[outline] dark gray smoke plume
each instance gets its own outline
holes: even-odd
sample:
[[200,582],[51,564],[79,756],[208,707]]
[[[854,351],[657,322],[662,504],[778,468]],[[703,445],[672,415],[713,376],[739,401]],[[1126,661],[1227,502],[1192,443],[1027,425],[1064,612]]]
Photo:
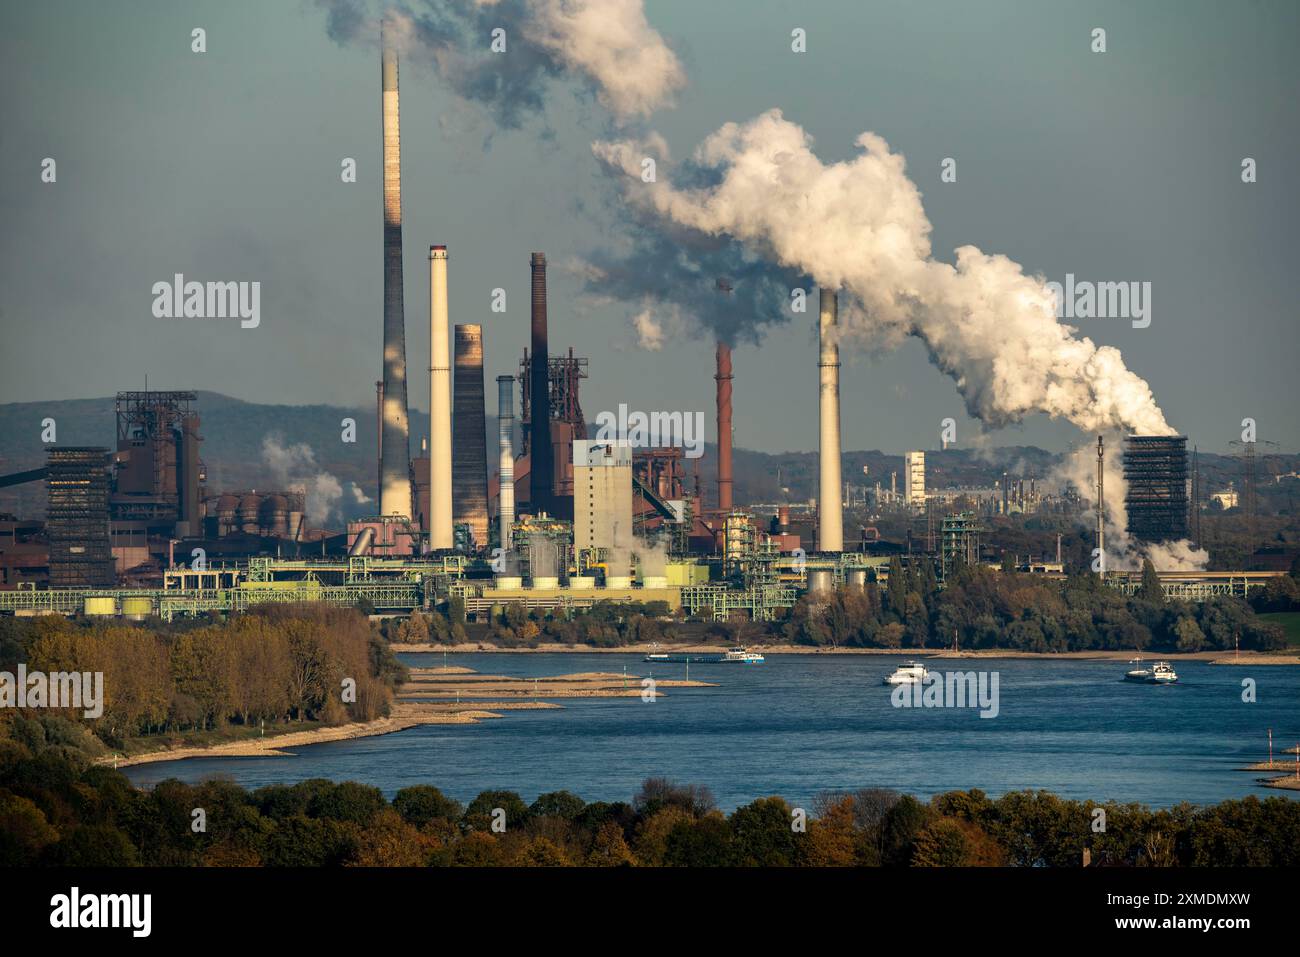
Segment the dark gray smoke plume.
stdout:
[[[541,113],[551,83],[565,77],[577,78],[616,119],[625,120],[647,115],[670,101],[673,93],[685,83],[680,63],[659,34],[647,23],[641,0],[427,0],[411,3],[383,3],[372,0],[317,0],[326,10],[328,35],[340,44],[378,44],[381,23],[405,59],[430,65],[448,88],[462,98],[482,105],[501,127],[514,129]],[[504,51],[493,50],[493,41],[504,42]]]

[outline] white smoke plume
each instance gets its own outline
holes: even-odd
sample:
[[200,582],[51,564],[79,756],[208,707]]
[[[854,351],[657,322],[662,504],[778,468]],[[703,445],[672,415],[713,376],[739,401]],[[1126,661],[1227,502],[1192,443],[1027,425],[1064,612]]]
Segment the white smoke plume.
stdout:
[[639,349],[654,352],[661,351],[669,341],[683,337],[686,333],[686,326],[679,308],[671,304],[649,304],[629,320]]
[[[1053,296],[1042,278],[1029,276],[1011,259],[964,245],[956,250],[956,267],[931,258],[930,231],[918,188],[906,177],[904,160],[873,132],[862,133],[856,141],[862,152],[853,160],[825,165],[813,152],[811,136],[775,108],[744,124],[728,123],[704,141],[680,175],[683,186],[669,182],[656,142],[628,140],[592,144],[596,158],[621,175],[624,198],[664,232],[685,231],[738,242],[777,267],[798,270],[819,285],[841,290],[841,339],[873,348],[906,334],[923,340],[935,365],[954,380],[970,414],[992,429],[1014,424],[1035,411],[1066,419],[1088,432],[1123,430],[1144,434],[1173,434],[1144,380],[1127,369],[1118,350],[1075,335],[1076,330],[1057,321]],[[642,160],[648,156],[661,160],[654,183],[642,181]]]
[[[429,0],[387,4],[370,0],[317,0],[327,11],[327,32],[337,43],[378,42],[381,22],[386,40],[397,48],[401,56],[430,64],[447,87],[464,99],[482,104],[501,126],[515,129],[542,110],[547,82],[562,77],[575,78],[593,92],[596,100],[620,122],[645,116],[666,105],[686,82],[681,63],[662,37],[646,20],[643,0]],[[497,52],[489,44],[504,39],[505,50]],[[504,30],[504,37],[494,37],[496,30]]]
[[343,491],[341,483],[331,474],[320,469],[317,465],[313,449],[305,443],[285,445],[279,435],[264,435],[262,446],[262,457],[278,483],[288,490],[303,490],[308,520],[316,527],[321,527],[338,514]]

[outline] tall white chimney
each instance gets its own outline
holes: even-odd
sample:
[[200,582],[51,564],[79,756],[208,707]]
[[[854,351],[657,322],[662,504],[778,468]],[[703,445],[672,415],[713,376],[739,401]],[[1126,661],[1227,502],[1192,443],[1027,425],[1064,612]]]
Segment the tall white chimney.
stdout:
[[508,551],[513,547],[512,532],[515,517],[513,464],[514,458],[512,441],[514,424],[513,397],[514,377],[509,375],[498,376],[499,472],[499,539],[501,548]]
[[451,384],[450,375],[448,301],[447,292],[447,250],[445,245],[434,245],[429,250],[430,343],[431,442],[430,455],[430,546],[431,550],[450,549],[454,547],[452,484]]
[[824,552],[839,552],[843,550],[843,541],[839,393],[839,364],[838,346],[833,328],[837,323],[837,292],[823,287],[820,291],[819,346],[820,441],[818,519],[818,550]]

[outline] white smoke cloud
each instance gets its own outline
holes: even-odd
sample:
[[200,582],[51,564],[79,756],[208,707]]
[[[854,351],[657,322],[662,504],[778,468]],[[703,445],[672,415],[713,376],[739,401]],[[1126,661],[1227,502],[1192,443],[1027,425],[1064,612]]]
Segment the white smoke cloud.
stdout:
[[687,325],[679,308],[670,304],[660,305],[649,304],[629,320],[640,349],[653,352],[662,351],[665,345],[674,340],[682,338],[686,333]]
[[571,70],[588,76],[595,84],[599,102],[619,117],[646,116],[668,102],[685,81],[681,64],[658,32],[647,23],[642,0],[533,0],[528,5],[538,30],[534,39]]
[[305,496],[305,506],[308,519],[315,527],[321,527],[338,514],[343,489],[338,479],[318,467],[313,449],[305,443],[284,445],[279,435],[265,435],[262,444],[262,457],[278,483],[287,490],[302,491]]
[[[905,334],[922,339],[935,365],[953,379],[971,415],[993,428],[1015,424],[1034,411],[1067,419],[1085,431],[1126,430],[1142,434],[1172,434],[1145,381],[1127,369],[1118,350],[1075,336],[1076,330],[1056,321],[1053,295],[1041,277],[1026,276],[1018,263],[968,245],[956,249],[956,266],[931,259],[930,230],[917,187],[906,177],[904,160],[881,137],[866,131],[856,141],[862,152],[853,160],[825,165],[813,152],[811,136],[775,108],[744,124],[728,123],[704,140],[685,175],[704,174],[708,186],[675,186],[665,175],[657,142],[629,140],[593,143],[593,153],[612,170],[623,173],[625,199],[656,220],[662,230],[682,229],[737,240],[777,266],[796,269],[823,286],[841,289],[841,339],[848,344],[876,348]],[[642,158],[655,155],[661,160],[655,183],[641,181]]]

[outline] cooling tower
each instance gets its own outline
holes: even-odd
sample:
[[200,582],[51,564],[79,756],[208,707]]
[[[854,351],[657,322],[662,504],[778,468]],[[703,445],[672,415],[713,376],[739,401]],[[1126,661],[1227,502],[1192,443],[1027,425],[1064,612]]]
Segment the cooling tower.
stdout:
[[530,408],[530,509],[534,514],[553,510],[553,491],[554,471],[550,429],[548,334],[547,323],[546,259],[544,253],[533,252],[531,258],[531,356],[530,377],[531,385]]
[[818,518],[818,547],[821,552],[839,552],[843,549],[839,394],[839,365],[838,346],[833,328],[837,323],[837,294],[832,289],[820,288],[819,347],[820,440]]
[[452,427],[447,284],[447,250],[444,245],[430,246],[429,257],[430,332],[430,366],[431,420],[429,528],[431,550],[452,549],[454,545],[452,478]]
[[514,378],[509,375],[498,376],[499,478],[499,539],[501,548],[508,551],[513,547],[512,532],[515,515],[514,495],[513,444],[514,415],[513,410],[513,396]]
[[384,270],[383,412],[380,499],[380,514],[410,517],[412,510],[408,434],[408,418],[403,303],[398,69],[397,52],[384,41],[382,56],[382,102]]
[[468,525],[476,548],[486,547],[488,541],[487,478],[482,338],[481,325],[455,325],[454,430],[454,449],[451,479],[454,523]]

